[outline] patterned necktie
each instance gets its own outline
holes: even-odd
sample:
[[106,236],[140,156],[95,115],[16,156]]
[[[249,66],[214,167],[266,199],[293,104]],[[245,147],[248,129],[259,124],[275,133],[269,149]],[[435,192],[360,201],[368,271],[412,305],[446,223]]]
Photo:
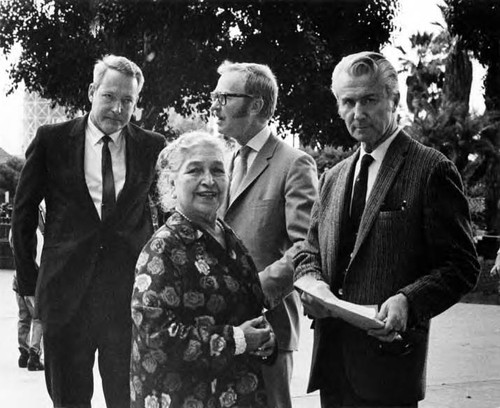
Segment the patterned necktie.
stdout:
[[352,231],[356,233],[358,230],[364,209],[366,201],[367,186],[368,178],[368,169],[370,165],[374,160],[372,156],[366,153],[362,158],[361,163],[360,170],[357,178],[355,182],[353,192],[351,206],[350,220],[352,228]]
[[[240,148],[238,152],[235,156],[235,160],[234,165],[232,177],[230,189],[230,199],[232,199],[236,194],[247,172],[248,156],[252,148],[246,145]],[[239,162],[236,162],[236,158],[239,154]]]
[[102,144],[102,158],[101,162],[102,178],[102,194],[101,215],[102,221],[106,220],[114,209],[116,201],[114,180],[111,155],[108,144],[112,140],[107,134],[102,137],[103,146]]

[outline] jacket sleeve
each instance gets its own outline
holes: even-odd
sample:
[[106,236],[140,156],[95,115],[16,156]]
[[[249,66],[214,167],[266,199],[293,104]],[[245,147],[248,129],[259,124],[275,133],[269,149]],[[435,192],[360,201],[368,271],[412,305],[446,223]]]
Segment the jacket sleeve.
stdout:
[[268,309],[276,307],[289,294],[293,291],[293,257],[301,248],[306,238],[309,227],[311,209],[317,197],[317,188],[318,182],[316,166],[311,156],[305,154],[298,157],[292,164],[287,174],[284,191],[286,226],[287,235],[291,245],[280,259],[271,264],[259,273]]
[[448,160],[442,160],[432,169],[428,179],[424,204],[424,231],[426,243],[426,252],[429,257],[429,271],[425,273],[416,281],[400,290],[408,298],[410,306],[410,319],[411,323],[427,320],[439,314],[460,300],[460,298],[474,287],[478,278],[480,269],[473,240],[468,203],[464,194],[460,176],[453,163]]
[[45,149],[42,140],[43,128],[40,128],[26,152],[26,162],[22,170],[15,197],[12,225],[14,257],[16,266],[19,294],[23,296],[34,296],[38,274],[38,267],[36,261],[36,251],[37,245],[36,232],[39,220],[39,211],[38,207],[44,196],[46,182]]
[[[314,203],[311,213],[311,219],[307,237],[300,250],[295,254],[293,259],[294,267],[294,281],[295,281],[306,275],[310,275],[319,280],[323,280],[322,274],[321,257],[319,245],[318,230],[319,218],[321,203],[320,197]],[[319,193],[321,197],[326,174],[323,174],[319,183]]]

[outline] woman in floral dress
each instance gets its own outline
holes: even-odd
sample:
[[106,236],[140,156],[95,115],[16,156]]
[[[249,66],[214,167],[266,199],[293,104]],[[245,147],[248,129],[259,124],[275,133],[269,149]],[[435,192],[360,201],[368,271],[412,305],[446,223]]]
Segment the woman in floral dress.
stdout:
[[133,329],[131,367],[131,408],[143,408],[266,407],[266,396],[260,370],[261,364],[272,362],[276,348],[274,332],[263,316],[263,293],[255,266],[241,242],[227,225],[216,217],[216,211],[225,199],[228,179],[224,166],[223,146],[220,140],[201,132],[185,134],[165,148],[160,156],[158,188],[162,206],[166,208],[164,224],[145,246],[137,261],[135,282],[132,298]]

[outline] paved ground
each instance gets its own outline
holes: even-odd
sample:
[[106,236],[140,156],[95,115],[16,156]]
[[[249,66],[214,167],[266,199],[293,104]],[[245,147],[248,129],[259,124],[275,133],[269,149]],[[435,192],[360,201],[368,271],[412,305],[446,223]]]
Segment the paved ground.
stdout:
[[[460,304],[459,304],[433,320],[428,368],[427,391],[426,399],[418,406],[422,408],[500,408],[500,305]],[[11,289],[12,270],[0,270],[0,297],[2,304],[0,311],[0,408],[50,408],[51,404],[45,388],[43,372],[31,372],[17,367],[16,321],[16,308],[14,295]],[[300,351],[296,353],[294,374],[292,385],[294,408],[319,408],[319,398],[317,394],[306,394],[306,389],[312,343],[312,333],[309,329],[309,321],[304,317]],[[105,408],[98,372],[95,370],[96,383],[93,404],[94,408]]]

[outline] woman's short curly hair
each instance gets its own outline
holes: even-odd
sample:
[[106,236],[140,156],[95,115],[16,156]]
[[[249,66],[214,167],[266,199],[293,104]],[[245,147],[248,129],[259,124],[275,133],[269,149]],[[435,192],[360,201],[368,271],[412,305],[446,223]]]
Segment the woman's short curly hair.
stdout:
[[222,139],[207,132],[203,131],[191,131],[183,134],[164,148],[159,154],[156,165],[156,169],[158,176],[157,187],[159,204],[161,205],[162,209],[166,211],[175,206],[175,199],[172,195],[171,181],[175,178],[180,168],[194,147],[205,145],[210,146],[224,154],[225,150],[225,145]]

